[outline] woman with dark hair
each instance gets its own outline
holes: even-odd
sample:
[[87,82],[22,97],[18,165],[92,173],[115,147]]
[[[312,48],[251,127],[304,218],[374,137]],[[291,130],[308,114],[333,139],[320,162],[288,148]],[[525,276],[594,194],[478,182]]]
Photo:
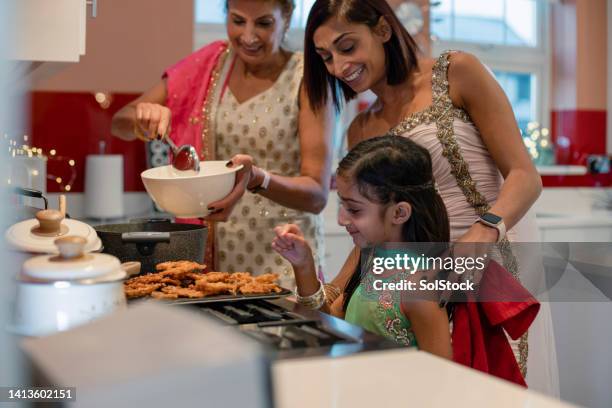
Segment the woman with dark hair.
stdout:
[[[346,228],[356,246],[362,249],[373,246],[376,257],[385,257],[385,243],[448,242],[450,235],[448,219],[444,203],[435,188],[431,159],[427,150],[407,139],[390,136],[382,136],[360,142],[340,162],[337,172],[338,195],[341,201],[338,223]],[[291,263],[295,272],[298,302],[316,309],[321,309],[371,331],[408,346],[417,346],[421,349],[448,359],[452,358],[450,338],[449,319],[445,309],[439,307],[437,300],[400,296],[399,291],[372,291],[374,277],[367,261],[354,266],[349,281],[341,293],[326,295],[325,290],[330,288],[317,279],[311,250],[298,226],[290,224],[277,227],[273,248]],[[399,276],[393,272],[390,276],[378,275],[375,279],[390,281]]]
[[[526,215],[542,190],[541,180],[525,149],[510,103],[490,71],[472,55],[461,52],[446,52],[434,59],[420,55],[417,46],[385,0],[317,0],[312,7],[306,27],[304,52],[305,65],[304,80],[311,104],[315,110],[323,108],[331,100],[338,110],[342,103],[369,89],[378,97],[372,105],[354,119],[348,131],[349,148],[368,138],[387,133],[411,139],[428,150],[433,162],[433,172],[450,218],[450,237],[452,242],[484,242],[497,243],[504,267],[522,280],[540,282],[542,274],[528,274],[529,268],[523,268],[519,274],[517,261],[510,247],[509,241],[537,241],[539,237],[533,214]],[[545,302],[531,330],[536,336],[529,336],[536,362],[531,359],[528,381],[532,387],[550,394],[558,394],[558,379],[550,310]],[[523,374],[527,372],[528,343],[526,336],[513,346]],[[345,286],[352,267],[346,267],[333,282],[339,289]],[[360,254],[358,249],[347,261],[347,265],[355,265]]]
[[[322,254],[323,234],[321,212],[327,200],[331,168],[331,108],[319,107],[316,112],[310,105],[310,99],[302,85],[303,53],[287,51],[282,45],[294,8],[294,0],[226,0],[228,41],[218,41],[204,47],[166,70],[161,81],[152,88],[120,110],[113,118],[112,133],[128,141],[137,138],[147,141],[168,135],[177,145],[190,144],[195,146],[203,160],[231,160],[229,165],[244,165],[233,191],[224,199],[211,205],[209,217],[209,243],[216,246],[214,268],[222,271],[281,272],[281,285],[293,286],[290,266],[271,249],[272,227],[281,223],[300,222],[317,255]],[[209,246],[207,262],[211,262],[211,251]],[[244,194],[248,189],[254,194]],[[214,221],[224,222],[215,226]]]

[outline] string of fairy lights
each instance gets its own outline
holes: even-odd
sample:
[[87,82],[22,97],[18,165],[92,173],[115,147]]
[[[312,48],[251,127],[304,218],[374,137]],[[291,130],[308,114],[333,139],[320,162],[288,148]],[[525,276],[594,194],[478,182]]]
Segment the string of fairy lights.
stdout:
[[551,135],[549,129],[541,126],[538,122],[531,122],[527,124],[525,133],[523,133],[523,141],[532,160],[537,165],[553,165],[555,160],[554,144],[551,139]]
[[[4,134],[3,141],[7,146],[9,157],[16,158],[16,157],[41,158],[56,162],[67,164],[68,175],[64,176],[47,173],[46,178],[57,184],[60,191],[67,192],[71,191],[77,176],[76,166],[76,162],[73,158],[62,155],[58,153],[57,149],[53,148],[46,151],[41,148],[30,146],[28,143],[30,138],[26,135],[22,136],[21,141],[10,138],[8,134]],[[39,176],[38,169],[31,169],[31,175],[35,177]],[[14,183],[10,176],[6,181],[7,185],[10,186]]]

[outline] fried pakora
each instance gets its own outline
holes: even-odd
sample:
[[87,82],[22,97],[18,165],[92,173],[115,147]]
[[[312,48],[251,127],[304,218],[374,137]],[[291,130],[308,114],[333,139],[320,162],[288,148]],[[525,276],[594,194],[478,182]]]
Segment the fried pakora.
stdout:
[[218,295],[235,295],[239,294],[250,295],[259,294],[278,293],[283,290],[277,285],[278,275],[269,273],[254,277],[248,272],[205,272],[207,266],[195,262],[187,261],[171,261],[155,265],[158,272],[134,277],[124,282],[124,290],[129,299],[149,296],[156,299],[170,299],[187,298],[194,299]]

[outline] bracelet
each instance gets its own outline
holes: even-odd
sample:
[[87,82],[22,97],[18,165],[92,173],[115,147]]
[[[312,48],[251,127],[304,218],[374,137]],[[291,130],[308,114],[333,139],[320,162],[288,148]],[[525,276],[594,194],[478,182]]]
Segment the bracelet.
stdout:
[[248,190],[250,191],[250,192],[255,194],[256,193],[263,190],[267,190],[268,187],[270,182],[271,176],[268,172],[262,169],[263,175],[264,173],[264,178],[261,184]]
[[324,284],[323,286],[325,294],[326,300],[330,305],[334,303],[335,300],[339,297],[341,292],[339,288],[331,284]]
[[320,309],[324,305],[326,301],[326,295],[324,290],[324,286],[319,279],[319,289],[313,295],[303,297],[298,294],[297,286],[295,291],[297,303],[307,308],[314,310]]

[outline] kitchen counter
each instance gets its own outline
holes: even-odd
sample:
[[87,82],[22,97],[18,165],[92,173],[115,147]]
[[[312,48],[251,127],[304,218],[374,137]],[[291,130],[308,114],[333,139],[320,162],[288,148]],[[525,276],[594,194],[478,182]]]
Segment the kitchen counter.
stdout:
[[612,210],[610,206],[612,202],[612,188],[549,188],[544,190],[542,194],[535,204],[534,209],[538,226],[541,232],[541,241],[554,242],[612,242]]
[[612,189],[598,189],[588,188],[568,189],[561,188],[557,189],[546,189],[535,204],[534,208],[540,228],[591,227],[612,227],[612,208],[609,207],[612,199]]
[[[419,407],[475,407],[479,406],[556,408],[571,406],[507,382],[411,348],[398,348],[339,356],[330,354],[268,360],[258,344],[195,313],[188,313],[184,308],[164,307],[154,302],[147,302],[76,329],[43,338],[23,340],[22,347],[39,375],[34,383],[77,387],[78,402],[84,406],[126,406],[124,401],[130,401],[130,405],[158,407],[174,404],[185,405],[268,407],[265,402],[270,386],[275,407],[336,407],[341,408],[414,406]],[[354,327],[350,333],[360,339],[362,348],[379,339]],[[330,317],[328,324],[351,326],[346,322]],[[310,316],[299,305],[291,310]],[[286,301],[278,300],[287,307],[292,307]]]
[[546,166],[536,166],[537,170],[539,174],[544,176],[553,175],[583,175],[587,174],[587,169],[585,166],[573,165],[548,165]]
[[542,228],[567,227],[612,227],[612,211],[602,210],[594,210],[587,213],[571,214],[559,212],[557,213],[553,212],[537,213],[537,219],[538,225]]
[[369,407],[403,407],[407,406],[424,407],[534,407],[551,408],[572,407],[573,405],[555,400],[513,384],[414,349],[375,352],[334,359],[324,359],[316,358],[278,361],[273,364],[272,371],[275,406],[279,408],[320,407],[348,408]]

